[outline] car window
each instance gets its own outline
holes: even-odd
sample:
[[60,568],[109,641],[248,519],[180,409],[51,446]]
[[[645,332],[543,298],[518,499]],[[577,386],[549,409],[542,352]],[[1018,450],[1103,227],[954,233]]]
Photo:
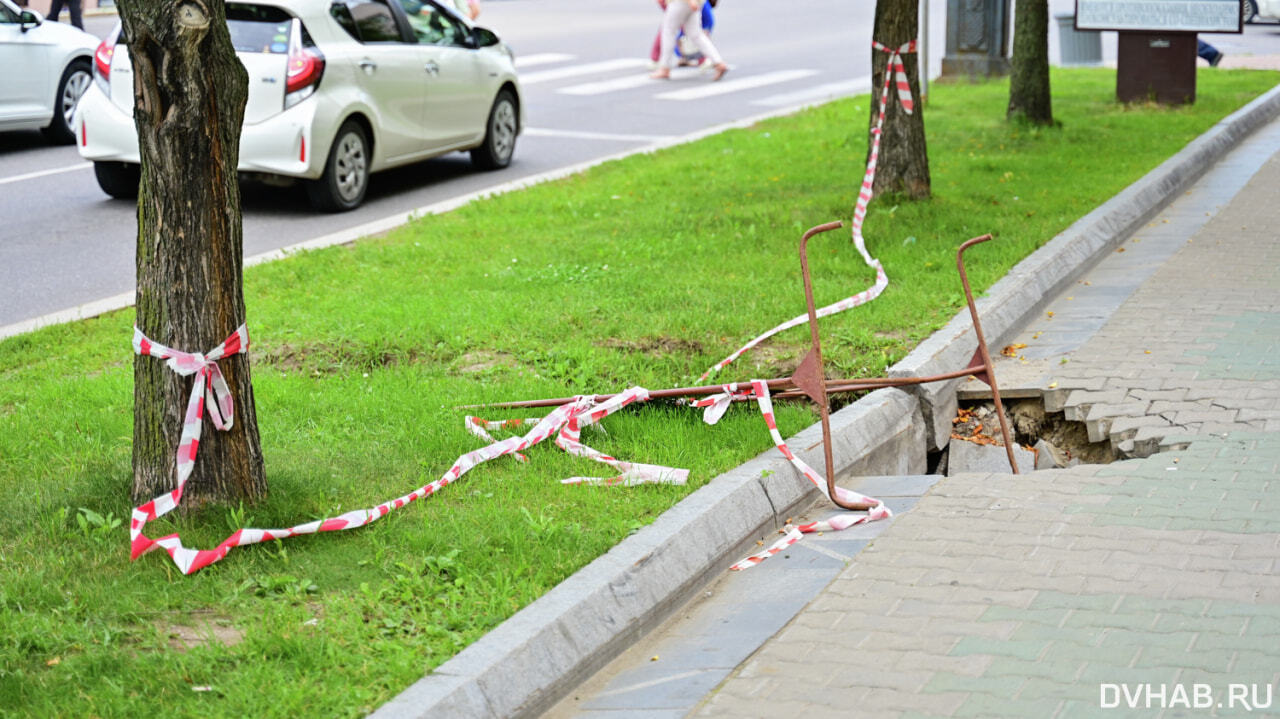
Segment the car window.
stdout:
[[12,11],[7,5],[0,4],[0,24],[15,24],[19,22],[19,16]]
[[416,0],[399,0],[404,8],[412,29],[419,43],[450,46],[463,46],[470,32],[463,22],[444,11],[433,3]]
[[227,4],[227,23],[234,49],[239,52],[283,54],[288,52],[290,37],[293,26],[293,18],[285,11],[279,8],[251,5]]
[[331,14],[346,30],[353,37],[363,43],[376,42],[403,42],[399,28],[389,6],[381,0],[343,0],[332,5],[330,9]]

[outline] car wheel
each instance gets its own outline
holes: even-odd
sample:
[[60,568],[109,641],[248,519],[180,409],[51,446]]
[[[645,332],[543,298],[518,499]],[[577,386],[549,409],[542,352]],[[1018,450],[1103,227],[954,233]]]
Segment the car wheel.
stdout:
[[55,111],[51,124],[43,130],[51,141],[61,144],[72,144],[75,140],[75,132],[73,126],[73,118],[77,103],[92,81],[89,62],[78,60],[68,66],[61,77],[55,98]]
[[1256,0],[1243,0],[1242,5],[1242,18],[1244,23],[1252,23],[1256,20],[1258,12]]
[[326,162],[324,173],[320,179],[306,183],[310,203],[317,209],[330,212],[348,211],[360,205],[365,195],[368,186],[370,155],[368,139],[360,124],[349,119],[340,128],[336,135]]
[[100,187],[104,192],[114,198],[121,199],[131,199],[137,197],[140,180],[140,165],[120,162],[96,161],[94,165],[95,176]]
[[499,169],[507,167],[511,161],[518,132],[518,113],[514,94],[509,89],[503,89],[498,94],[490,111],[486,128],[486,134],[482,144],[471,150],[471,157],[474,164],[483,169]]

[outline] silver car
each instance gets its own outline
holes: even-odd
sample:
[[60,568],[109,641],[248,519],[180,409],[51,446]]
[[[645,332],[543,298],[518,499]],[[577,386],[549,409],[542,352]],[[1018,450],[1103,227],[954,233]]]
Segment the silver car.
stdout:
[[91,83],[91,58],[99,39],[74,27],[46,20],[37,12],[21,8],[10,0],[0,0],[0,131],[39,129],[54,142],[69,143],[74,140],[73,115],[77,102]]
[[[226,4],[231,40],[249,75],[249,91],[240,146],[240,173],[303,179],[312,205],[327,212],[357,208],[365,196],[370,174],[458,150],[469,151],[474,163],[484,169],[507,167],[523,124],[521,95],[511,50],[490,30],[472,26],[447,5],[432,0],[266,0],[251,3],[235,2]],[[140,159],[133,119],[133,77],[125,39],[118,26],[96,50],[94,86],[82,97],[76,118],[80,155],[94,162],[98,183],[110,196],[129,197],[136,195]]]

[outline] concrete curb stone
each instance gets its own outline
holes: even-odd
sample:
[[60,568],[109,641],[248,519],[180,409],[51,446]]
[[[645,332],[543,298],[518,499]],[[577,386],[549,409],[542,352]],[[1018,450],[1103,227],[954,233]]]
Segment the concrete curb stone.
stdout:
[[[1254,131],[1280,114],[1280,87],[1276,87],[1225,118],[1165,162],[1075,223],[1015,266],[1007,275],[994,284],[976,303],[985,338],[993,355],[1051,300],[1197,180],[1215,161]],[[963,309],[943,328],[929,337],[889,370],[889,377],[907,377],[937,374],[965,367],[977,346],[968,311]],[[929,431],[929,450],[936,451],[946,447],[957,407],[955,387],[962,379],[916,386],[911,390],[919,397]],[[982,244],[967,252],[970,264],[981,261]]]
[[[371,714],[374,719],[516,717],[537,716],[662,620],[730,562],[748,553],[757,538],[768,538],[787,516],[812,506],[817,493],[775,450],[771,450],[716,478],[433,671]],[[997,349],[1047,302],[1196,180],[1219,156],[1280,113],[1279,86],[1229,116],[1157,168],[1076,223],[1014,267],[976,303],[989,345]],[[955,408],[955,381],[916,386],[910,393],[895,389],[878,390],[832,415],[833,453],[838,478],[860,475],[920,475],[926,471],[926,451],[946,447]],[[893,377],[935,374],[964,367],[975,348],[968,311],[963,311],[890,370]],[[788,440],[795,453],[814,467],[822,467],[819,425],[812,425]]]

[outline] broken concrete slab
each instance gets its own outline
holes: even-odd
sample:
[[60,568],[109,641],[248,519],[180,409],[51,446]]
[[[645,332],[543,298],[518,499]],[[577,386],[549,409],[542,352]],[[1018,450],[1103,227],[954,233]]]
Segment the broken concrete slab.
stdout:
[[[947,472],[948,476],[973,473],[999,473],[1006,474],[1011,472],[1005,448],[1001,445],[976,443],[967,441],[952,441],[950,445]],[[1026,472],[1035,468],[1036,462],[1034,453],[1020,446],[1014,446],[1014,454],[1020,472]]]

